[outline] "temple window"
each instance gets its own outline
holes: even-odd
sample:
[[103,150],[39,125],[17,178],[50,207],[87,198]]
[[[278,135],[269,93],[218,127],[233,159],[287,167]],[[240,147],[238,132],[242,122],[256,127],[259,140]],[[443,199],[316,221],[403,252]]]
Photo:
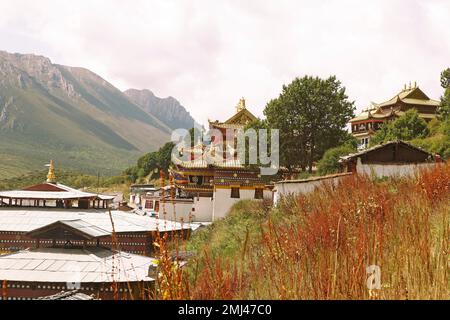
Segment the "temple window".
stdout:
[[257,199],[263,199],[263,190],[262,188],[259,188],[255,189],[255,194],[254,198]]
[[231,190],[231,198],[240,198],[240,189],[236,187],[232,187]]
[[148,209],[153,209],[153,201],[151,200],[146,200],[145,204],[145,208]]

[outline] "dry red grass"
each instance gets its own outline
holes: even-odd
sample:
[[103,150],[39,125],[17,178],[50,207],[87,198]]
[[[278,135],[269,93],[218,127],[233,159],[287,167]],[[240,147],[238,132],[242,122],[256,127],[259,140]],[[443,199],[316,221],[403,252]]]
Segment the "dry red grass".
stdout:
[[[198,257],[199,261],[191,261],[192,266],[201,265],[188,284],[188,272],[193,272],[193,267],[183,275],[180,270],[164,267],[162,275],[166,280],[164,292],[173,292],[162,298],[189,299],[446,299],[450,297],[448,265],[449,261],[450,165],[446,164],[424,171],[416,178],[391,180],[382,182],[359,176],[348,177],[336,187],[326,186],[308,195],[288,198],[270,212],[266,222],[262,225],[260,236],[243,241],[241,249],[230,258],[211,257],[207,243]],[[368,290],[366,267],[377,264],[381,269],[381,290]],[[163,263],[170,265],[170,261],[162,259]]]

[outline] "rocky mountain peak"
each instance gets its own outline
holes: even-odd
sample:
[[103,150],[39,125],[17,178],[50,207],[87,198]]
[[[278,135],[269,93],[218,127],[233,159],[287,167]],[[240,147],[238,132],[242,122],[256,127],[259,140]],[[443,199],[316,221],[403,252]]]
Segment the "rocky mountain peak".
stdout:
[[182,106],[178,100],[170,96],[166,98],[159,98],[151,91],[147,89],[140,90],[134,89],[129,89],[123,93],[129,97],[129,99],[140,107],[146,112],[158,118],[159,119],[172,129],[182,128],[189,129],[193,127],[195,123],[195,121],[186,109]]

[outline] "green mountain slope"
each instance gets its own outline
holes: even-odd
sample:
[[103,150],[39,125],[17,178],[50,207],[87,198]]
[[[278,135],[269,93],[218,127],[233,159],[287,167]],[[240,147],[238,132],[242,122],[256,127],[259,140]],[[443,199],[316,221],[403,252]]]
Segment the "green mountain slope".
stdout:
[[33,55],[11,54],[0,51],[0,178],[12,176],[40,168],[52,158],[62,167],[81,170],[85,172],[101,171],[106,174],[119,172],[132,163],[144,152],[153,151],[169,140],[171,129],[156,117],[144,111],[119,90],[97,75],[86,69],[52,64],[48,58]]

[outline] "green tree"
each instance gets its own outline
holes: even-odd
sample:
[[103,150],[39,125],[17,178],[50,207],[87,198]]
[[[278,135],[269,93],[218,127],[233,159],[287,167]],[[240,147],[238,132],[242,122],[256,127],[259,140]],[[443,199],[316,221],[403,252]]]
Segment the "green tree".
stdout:
[[354,137],[344,144],[340,146],[327,150],[320,161],[319,161],[317,166],[319,175],[323,175],[335,173],[339,171],[340,165],[339,163],[340,157],[357,151],[357,141]]
[[429,133],[429,129],[427,124],[425,120],[419,117],[419,115],[416,109],[411,109],[407,111],[406,110],[405,114],[396,119],[396,120],[385,123],[375,134],[371,139],[371,145],[376,145],[385,142],[395,140],[402,140],[409,141],[418,138],[423,138],[427,137]]
[[168,142],[156,152],[151,152],[146,154],[137,160],[137,165],[129,168],[124,171],[124,173],[130,180],[134,182],[138,179],[148,177],[151,179],[157,179],[159,176],[159,169],[167,172],[171,164],[171,154],[172,150],[175,145],[171,142]]
[[444,121],[432,120],[428,125],[430,129],[430,133],[428,137],[424,138],[417,138],[411,141],[413,144],[418,146],[432,153],[441,155],[445,159],[450,159],[450,117]]
[[347,136],[345,128],[354,113],[354,103],[349,101],[341,82],[334,76],[324,79],[316,77],[306,76],[302,78],[297,78],[288,85],[283,86],[282,92],[278,98],[270,101],[264,111],[268,127],[280,130],[280,164],[292,172],[294,168],[308,169],[312,173],[313,162],[320,159],[326,150],[344,142]]
[[439,115],[442,120],[445,120],[450,118],[450,68],[445,69],[441,74],[441,86],[445,89],[444,94],[441,98],[441,105],[439,109]]
[[435,135],[440,131],[441,125],[441,121],[440,121],[436,118],[435,118],[431,120],[427,125],[429,131],[429,135]]

